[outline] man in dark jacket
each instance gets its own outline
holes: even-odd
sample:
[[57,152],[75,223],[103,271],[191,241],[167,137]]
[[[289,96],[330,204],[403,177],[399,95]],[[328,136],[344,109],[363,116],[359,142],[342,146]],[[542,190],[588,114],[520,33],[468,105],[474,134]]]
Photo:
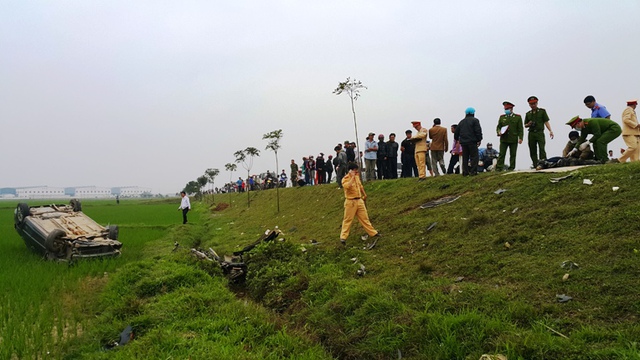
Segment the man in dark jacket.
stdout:
[[354,163],[355,161],[355,146],[352,146],[352,143],[348,141],[345,141],[344,144],[344,148],[346,155],[348,164],[349,163]]
[[465,117],[458,125],[455,130],[454,137],[455,140],[459,141],[462,147],[462,168],[463,176],[471,175],[472,176],[477,175],[478,157],[478,148],[482,140],[482,130],[479,121],[475,116],[475,108],[470,107],[465,110]]
[[332,155],[329,155],[327,160],[325,163],[325,173],[326,171],[325,183],[330,183],[333,174],[333,170],[334,168],[332,163],[333,157]]
[[389,140],[387,143],[387,147],[388,153],[386,165],[388,175],[390,179],[397,179],[397,162],[398,150],[399,146],[395,139],[396,136],[394,132],[389,135]]
[[388,158],[388,150],[386,142],[384,140],[384,135],[379,133],[377,148],[378,146],[376,163],[377,171],[377,179],[379,180],[384,179],[388,179],[389,177],[387,172],[386,165]]
[[406,137],[401,143],[400,149],[401,151],[402,173],[401,177],[414,177],[418,176],[418,172],[414,157],[415,151],[415,143],[411,140],[412,136],[412,130],[406,130]]
[[325,183],[325,165],[324,154],[320,153],[316,160],[317,183],[317,184],[321,184]]
[[332,163],[335,168],[336,172],[336,177],[337,177],[336,181],[339,187],[342,188],[342,178],[346,175],[348,162],[347,158],[346,153],[341,150],[337,145],[334,149],[336,152],[336,157],[334,158]]

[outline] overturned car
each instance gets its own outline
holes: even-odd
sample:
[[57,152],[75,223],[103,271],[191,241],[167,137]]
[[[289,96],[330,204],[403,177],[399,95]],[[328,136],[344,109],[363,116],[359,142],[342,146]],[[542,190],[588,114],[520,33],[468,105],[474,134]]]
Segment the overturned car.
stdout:
[[77,258],[107,257],[120,255],[121,244],[118,240],[118,225],[112,225],[105,227],[97,223],[81,211],[81,203],[74,198],[69,205],[50,205],[29,207],[26,203],[18,203],[14,213],[14,227],[23,239],[27,247],[49,259],[70,261]]

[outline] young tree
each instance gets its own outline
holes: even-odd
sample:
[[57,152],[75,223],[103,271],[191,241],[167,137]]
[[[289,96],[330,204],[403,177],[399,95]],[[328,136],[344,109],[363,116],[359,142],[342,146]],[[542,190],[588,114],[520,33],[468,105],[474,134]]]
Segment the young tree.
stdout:
[[207,177],[204,175],[201,176],[196,179],[196,180],[199,186],[198,192],[196,195],[196,196],[198,199],[202,199],[202,189],[207,185],[208,181]]
[[[237,170],[237,165],[232,163],[229,163],[225,164],[225,170],[230,172],[230,180],[229,185],[232,186],[232,182],[233,172]],[[229,196],[229,205],[231,208],[231,191],[230,191],[232,187],[231,187],[227,189]]]
[[274,151],[276,160],[276,169],[275,173],[276,179],[276,184],[277,212],[279,212],[279,183],[278,179],[279,175],[278,170],[279,170],[278,157],[278,150],[281,146],[280,145],[280,140],[283,135],[282,129],[278,129],[263,135],[263,140],[268,140],[268,143],[265,149]]
[[199,190],[200,186],[200,184],[196,181],[192,181],[188,182],[182,191],[183,191],[188,194],[197,194]]
[[[259,156],[260,151],[254,147],[248,147],[243,150],[239,150],[234,153],[235,158],[236,158],[235,162],[241,164],[247,171],[247,181],[250,176],[250,171],[253,165],[253,159],[255,156]],[[249,193],[251,188],[247,185],[248,207],[250,207],[250,197]]]
[[367,89],[367,87],[362,84],[362,82],[355,79],[351,79],[348,77],[345,82],[341,82],[338,86],[333,92],[334,94],[339,95],[345,93],[350,97],[351,105],[353,116],[356,140],[356,156],[358,159],[360,155],[359,148],[359,141],[357,124],[356,117],[355,107],[354,103],[360,95],[360,89]]
[[207,178],[209,185],[210,183],[210,188],[212,195],[212,202],[216,201],[215,200],[215,191],[213,191],[214,183],[215,179],[219,174],[219,170],[216,168],[210,168],[205,171],[205,175]]

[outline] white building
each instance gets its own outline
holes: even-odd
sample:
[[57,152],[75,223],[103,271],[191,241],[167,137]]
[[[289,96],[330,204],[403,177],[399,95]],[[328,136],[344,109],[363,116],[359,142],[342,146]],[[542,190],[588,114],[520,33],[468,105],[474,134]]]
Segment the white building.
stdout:
[[123,187],[113,188],[112,194],[122,197],[140,197],[144,194],[151,194],[151,189],[149,188],[134,186],[127,186]]
[[104,187],[90,186],[84,186],[80,187],[75,187],[74,195],[72,196],[79,198],[107,198],[111,197],[111,188]]
[[14,195],[18,198],[27,199],[45,199],[62,198],[66,198],[64,188],[59,187],[37,186],[32,187],[23,187],[15,189],[16,195]]

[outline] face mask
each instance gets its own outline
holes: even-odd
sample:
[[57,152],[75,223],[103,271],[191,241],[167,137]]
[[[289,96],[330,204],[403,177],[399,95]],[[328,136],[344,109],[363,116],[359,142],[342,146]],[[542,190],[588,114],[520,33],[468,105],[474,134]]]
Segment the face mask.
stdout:
[[506,115],[510,115],[511,113],[511,109],[505,109],[504,111]]

